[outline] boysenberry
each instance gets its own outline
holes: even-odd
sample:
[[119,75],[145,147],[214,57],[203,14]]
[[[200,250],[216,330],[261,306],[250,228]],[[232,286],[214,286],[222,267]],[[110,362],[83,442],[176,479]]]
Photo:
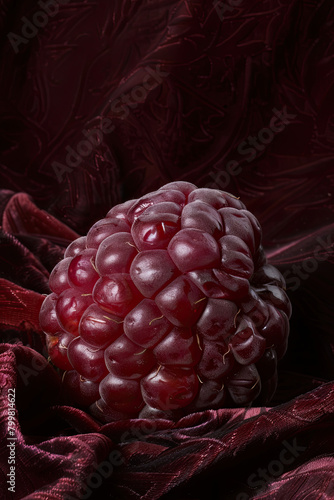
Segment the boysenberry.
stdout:
[[249,405],[255,400],[267,403],[275,390],[277,379],[277,362],[287,350],[291,304],[284,290],[285,283],[282,274],[267,262],[261,242],[262,233],[259,223],[242,202],[228,193],[214,189],[198,188],[189,182],[175,181],[137,200],[130,200],[114,207],[83,236],[72,242],[65,251],[64,258],[52,271],[49,282],[52,293],[46,297],[40,312],[40,325],[46,336],[50,359],[57,367],[66,372],[63,378],[64,394],[76,404],[88,408],[92,415],[105,421],[138,417],[160,417],[176,419],[191,412],[234,405]]

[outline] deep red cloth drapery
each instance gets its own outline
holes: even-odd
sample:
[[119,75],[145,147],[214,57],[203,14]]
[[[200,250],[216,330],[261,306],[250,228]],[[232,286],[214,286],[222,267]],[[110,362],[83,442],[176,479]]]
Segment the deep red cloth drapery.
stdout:
[[[47,500],[95,498],[132,499],[291,499],[334,499],[334,345],[333,280],[334,202],[334,135],[333,34],[334,8],[331,1],[208,1],[150,0],[104,2],[51,0],[43,2],[3,0],[1,4],[0,121],[1,142],[0,201],[0,499]],[[174,423],[166,420],[130,420],[103,424],[63,399],[60,390],[60,376],[47,361],[44,339],[38,324],[38,314],[53,266],[61,259],[65,247],[115,204],[139,196],[170,181],[179,179],[223,189],[238,195],[261,222],[268,259],[284,273],[293,309],[289,349],[279,368],[278,390],[269,408],[226,409],[196,413]],[[15,493],[10,491],[11,465],[15,464]]]

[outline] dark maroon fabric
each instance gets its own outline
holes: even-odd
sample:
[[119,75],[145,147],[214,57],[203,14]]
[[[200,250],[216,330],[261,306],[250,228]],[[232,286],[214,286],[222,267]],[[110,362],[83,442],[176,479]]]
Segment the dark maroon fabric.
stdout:
[[[334,499],[334,307],[334,100],[333,69],[334,9],[332,1],[245,1],[114,0],[110,2],[48,0],[44,2],[1,0],[0,22],[0,148],[0,494],[1,499],[51,500],[95,498],[163,500],[245,499]],[[48,275],[70,241],[85,232],[116,203],[139,196],[170,181],[180,179],[228,191],[241,198],[263,225],[263,242],[269,261],[283,271],[293,308],[288,352],[279,365],[278,388],[270,407],[227,409],[193,414],[177,422],[132,420],[103,424],[66,399],[61,390],[61,376],[47,360],[44,337],[38,325],[38,311],[48,288]],[[8,491],[11,456],[15,463],[15,494]],[[89,155],[83,142],[90,136],[94,144]]]

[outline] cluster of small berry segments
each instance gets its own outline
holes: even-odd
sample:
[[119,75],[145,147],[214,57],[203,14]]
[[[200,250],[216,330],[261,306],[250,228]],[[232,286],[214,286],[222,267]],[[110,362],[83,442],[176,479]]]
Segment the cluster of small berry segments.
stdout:
[[285,284],[281,273],[267,262],[261,243],[261,229],[257,220],[238,199],[223,191],[197,187],[191,183],[178,181],[170,183],[138,200],[131,200],[112,208],[104,218],[93,225],[87,235],[72,242],[65,251],[64,258],[52,271],[49,282],[52,293],[45,298],[40,314],[41,328],[46,334],[49,355],[53,363],[64,372],[63,383],[74,404],[89,408],[93,415],[105,421],[138,417],[161,417],[175,419],[194,411],[249,405],[253,402],[267,402],[275,391],[277,380],[277,361],[286,353],[291,306],[284,289]]

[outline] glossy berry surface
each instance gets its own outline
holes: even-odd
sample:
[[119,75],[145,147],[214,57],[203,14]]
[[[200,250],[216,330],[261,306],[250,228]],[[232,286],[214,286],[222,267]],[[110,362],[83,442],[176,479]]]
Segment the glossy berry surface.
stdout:
[[105,421],[138,417],[161,417],[175,419],[192,412],[225,407],[246,406],[252,403],[266,404],[274,392],[277,379],[277,362],[286,352],[289,330],[290,302],[284,290],[285,283],[281,273],[267,262],[261,243],[261,229],[257,220],[240,201],[228,193],[213,189],[199,188],[187,182],[176,181],[164,186],[157,191],[114,207],[83,236],[72,242],[65,251],[64,258],[52,271],[49,281],[51,292],[42,305],[40,313],[40,325],[46,335],[49,354],[53,364],[66,372],[63,377],[64,390],[73,403],[88,408],[95,417]]

